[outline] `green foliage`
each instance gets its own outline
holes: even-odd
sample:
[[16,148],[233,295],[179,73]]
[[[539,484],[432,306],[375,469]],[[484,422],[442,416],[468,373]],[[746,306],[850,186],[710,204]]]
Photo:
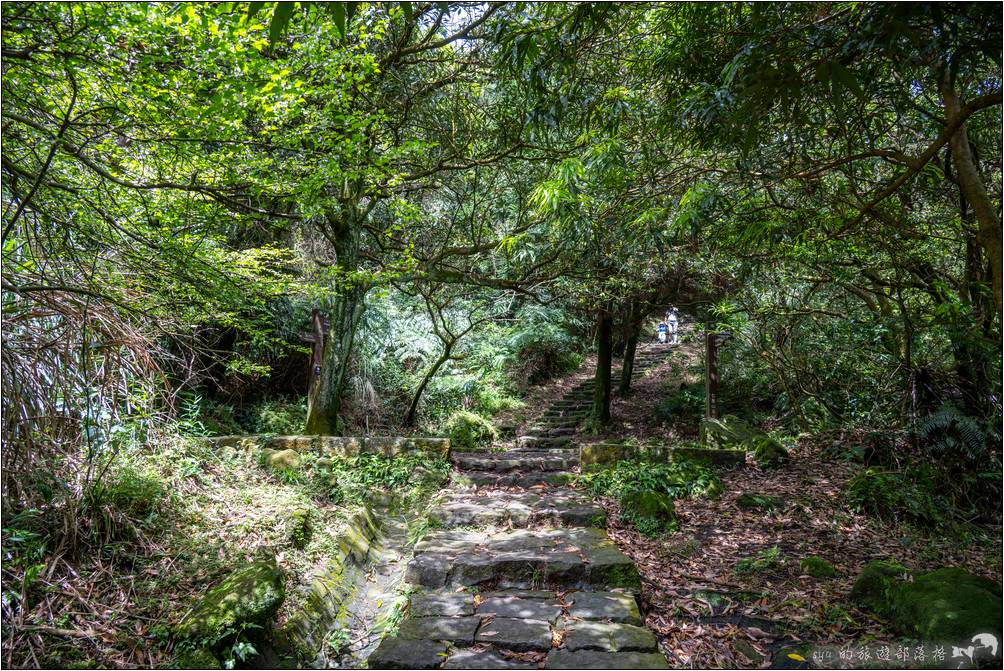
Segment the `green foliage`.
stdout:
[[306,424],[307,410],[305,401],[265,401],[255,408],[254,433],[263,434],[288,435],[296,435],[302,433]]
[[365,454],[354,457],[334,457],[329,470],[317,471],[316,484],[336,503],[349,502],[360,503],[368,500],[374,490],[383,490],[399,495],[406,501],[426,496],[433,491],[437,491],[448,478],[450,470],[449,462],[440,458],[435,458],[423,453],[407,453],[393,457]]
[[127,465],[115,469],[102,480],[96,483],[89,494],[88,503],[95,509],[109,507],[131,518],[143,520],[151,517],[159,511],[163,499],[167,494],[167,488],[159,476],[151,472],[142,471]]
[[621,519],[631,523],[643,535],[651,537],[674,531],[677,526],[677,519],[672,496],[661,492],[635,490],[626,492],[620,497]]
[[943,495],[945,488],[939,484],[939,476],[930,466],[918,466],[899,471],[870,468],[863,469],[848,481],[845,493],[853,509],[892,521],[907,521],[921,526],[936,527],[946,524],[950,518],[952,510],[949,502]]
[[705,387],[703,383],[694,385],[684,385],[676,392],[661,399],[654,410],[654,416],[659,421],[687,431],[691,433],[696,433],[705,409]]
[[498,431],[490,421],[474,413],[467,411],[458,411],[450,417],[444,427],[444,432],[450,439],[452,449],[463,451],[486,449],[498,438]]
[[601,469],[580,474],[575,481],[594,495],[602,495],[620,498],[632,492],[657,492],[666,494],[675,499],[696,496],[714,496],[721,491],[721,482],[714,470],[709,466],[685,460],[663,463],[623,460]]

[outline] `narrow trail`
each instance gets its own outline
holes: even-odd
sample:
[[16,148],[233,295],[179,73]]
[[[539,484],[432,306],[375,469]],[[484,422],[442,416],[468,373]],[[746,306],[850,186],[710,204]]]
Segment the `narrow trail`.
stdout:
[[[431,515],[432,530],[416,546],[406,579],[414,588],[407,617],[396,636],[384,639],[368,660],[369,668],[507,668],[669,668],[653,633],[644,626],[637,600],[642,582],[635,564],[606,534],[604,508],[582,494],[565,487],[578,465],[578,448],[573,439],[577,426],[587,417],[594,388],[588,379],[550,403],[539,423],[517,439],[515,447],[498,452],[458,453],[451,457],[457,467],[452,485]],[[673,350],[671,346],[649,345],[638,348],[634,371],[640,372],[664,361]]]

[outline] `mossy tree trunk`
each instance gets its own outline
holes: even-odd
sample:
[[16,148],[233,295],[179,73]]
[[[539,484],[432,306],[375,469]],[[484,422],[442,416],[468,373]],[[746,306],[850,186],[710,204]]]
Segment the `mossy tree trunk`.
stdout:
[[308,412],[305,433],[312,435],[336,435],[340,430],[339,416],[357,331],[365,308],[365,297],[369,287],[357,276],[359,268],[359,235],[363,215],[357,204],[347,199],[339,212],[329,214],[324,234],[334,247],[336,255],[334,297],[331,311],[329,332],[325,342],[320,373],[312,371],[308,393]]

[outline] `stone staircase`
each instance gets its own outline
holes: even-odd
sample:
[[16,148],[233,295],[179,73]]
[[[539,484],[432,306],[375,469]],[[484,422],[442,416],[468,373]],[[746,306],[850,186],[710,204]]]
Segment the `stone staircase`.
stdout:
[[[385,638],[368,659],[368,668],[459,669],[642,669],[669,668],[653,633],[644,627],[636,599],[642,583],[635,565],[605,534],[605,510],[582,493],[564,487],[578,464],[578,450],[572,439],[577,427],[589,414],[594,382],[583,381],[550,405],[538,423],[517,439],[515,448],[496,453],[456,453],[451,458],[457,467],[454,484],[430,515],[430,531],[416,546],[405,579],[417,590],[410,598],[408,613],[396,636]],[[663,361],[671,347],[654,345],[638,348],[636,373]]]

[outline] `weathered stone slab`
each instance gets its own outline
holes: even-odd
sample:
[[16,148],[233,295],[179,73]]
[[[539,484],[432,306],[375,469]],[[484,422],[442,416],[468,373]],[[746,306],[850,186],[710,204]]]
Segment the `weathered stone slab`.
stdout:
[[629,624],[586,621],[572,623],[566,631],[565,646],[569,651],[586,650],[600,650],[610,652],[650,652],[656,650],[657,642],[652,632],[647,629]]
[[447,647],[445,643],[429,640],[408,640],[397,637],[384,638],[378,647],[367,659],[367,664],[370,669],[436,669],[442,663]]
[[463,616],[459,617],[423,617],[406,619],[399,628],[398,638],[411,640],[420,639],[451,642],[457,644],[469,645],[473,644],[476,632],[481,620],[479,616]]
[[363,438],[353,437],[343,437],[323,436],[318,438],[318,449],[323,454],[332,457],[356,456],[363,451]]
[[502,648],[520,652],[536,650],[549,650],[551,646],[551,632],[549,623],[542,620],[507,618],[498,617],[482,626],[477,633],[476,640],[480,643],[490,643]]
[[409,583],[434,588],[442,587],[446,582],[449,572],[451,563],[450,558],[432,554],[414,557],[408,566],[406,573],[406,579]]
[[587,650],[573,651],[565,649],[555,651],[548,655],[544,665],[544,669],[666,669],[670,668],[667,661],[663,655],[659,653],[620,652],[614,653]]
[[448,594],[422,594],[412,596],[409,603],[409,612],[412,617],[447,616],[469,616],[474,614],[474,603],[472,594],[460,593],[452,593]]
[[293,435],[291,436],[278,436],[271,438],[268,442],[267,447],[278,451],[290,449],[302,453],[306,453],[315,449],[316,441],[316,436],[304,435]]
[[497,653],[491,650],[480,651],[475,649],[459,649],[454,651],[443,665],[442,669],[478,669],[497,670],[520,669],[537,669],[537,666],[515,660],[505,659]]
[[585,620],[608,620],[614,622],[638,625],[642,625],[642,618],[636,600],[632,595],[615,592],[575,592],[565,598],[573,602],[569,610],[569,615]]
[[501,596],[486,598],[478,608],[478,615],[494,614],[497,618],[519,618],[554,622],[561,613],[561,606],[555,601],[549,601],[537,599],[523,599],[512,596]]

